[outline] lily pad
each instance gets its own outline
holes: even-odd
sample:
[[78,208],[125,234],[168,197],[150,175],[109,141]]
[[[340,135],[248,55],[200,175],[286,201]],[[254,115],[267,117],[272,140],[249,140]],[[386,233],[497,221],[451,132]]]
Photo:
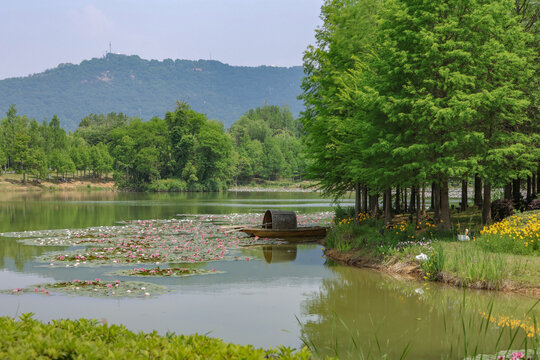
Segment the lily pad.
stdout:
[[112,275],[127,276],[150,277],[184,277],[196,275],[202,275],[215,274],[226,273],[223,271],[219,271],[215,269],[207,270],[209,269],[203,269],[180,267],[166,267],[164,268],[157,267],[153,268],[135,268],[131,270],[121,270],[110,274]]
[[115,281],[101,281],[99,278],[94,280],[79,280],[60,282],[49,284],[42,284],[25,288],[20,288],[11,290],[4,290],[1,292],[17,295],[31,293],[35,293],[45,295],[49,295],[53,293],[61,293],[80,296],[105,297],[150,297],[159,295],[167,292],[167,287],[146,282],[124,281],[117,280]]

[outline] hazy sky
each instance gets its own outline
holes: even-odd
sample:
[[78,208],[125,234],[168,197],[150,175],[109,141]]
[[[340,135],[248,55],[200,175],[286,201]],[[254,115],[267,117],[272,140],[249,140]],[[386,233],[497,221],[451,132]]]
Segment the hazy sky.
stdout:
[[0,7],[0,50],[0,79],[37,73],[56,66],[60,63],[79,63],[83,60],[103,56],[112,42],[112,52],[139,56],[145,59],[214,59],[233,65],[267,65],[286,66],[301,65],[303,52],[308,44],[314,43],[314,29],[320,25],[319,13],[323,0],[94,0],[5,0]]

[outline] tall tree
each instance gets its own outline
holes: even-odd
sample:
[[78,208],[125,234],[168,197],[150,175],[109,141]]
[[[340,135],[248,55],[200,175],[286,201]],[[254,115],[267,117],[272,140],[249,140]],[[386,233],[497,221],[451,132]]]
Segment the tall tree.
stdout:
[[356,1],[352,0],[326,0],[321,9],[321,17],[323,24],[315,33],[316,45],[308,47],[304,55],[304,67],[305,75],[302,85],[303,94],[299,97],[304,101],[306,110],[300,116],[303,126],[307,168],[306,175],[318,181],[321,188],[326,192],[338,196],[346,191],[351,190],[357,182],[361,181],[360,176],[348,171],[349,163],[356,158],[354,154],[343,149],[347,144],[356,140],[350,138],[351,132],[343,121],[356,114],[344,106],[339,94],[344,86],[343,75],[356,67],[356,60],[371,56],[375,26],[375,17],[380,2],[369,0]]

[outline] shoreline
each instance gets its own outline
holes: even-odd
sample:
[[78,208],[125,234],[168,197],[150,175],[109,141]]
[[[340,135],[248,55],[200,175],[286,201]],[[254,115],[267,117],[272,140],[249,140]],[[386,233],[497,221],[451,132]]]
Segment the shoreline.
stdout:
[[[53,191],[104,191],[123,192],[115,187],[115,182],[109,178],[101,179],[90,179],[76,180],[70,179],[65,182],[54,180],[50,181],[44,180],[37,182],[29,179],[24,185],[21,180],[7,178],[0,175],[0,193],[5,192],[30,192]],[[277,185],[268,187],[252,186],[233,186],[226,190],[228,192],[271,192],[290,193],[294,192],[311,193],[320,193],[320,191],[308,188],[304,188],[297,186],[281,186]]]
[[[370,269],[402,278],[406,280],[423,282],[422,271],[419,264],[406,262],[397,262],[386,264],[379,260],[369,257],[357,255],[356,251],[352,250],[348,252],[340,252],[335,249],[325,249],[324,254],[327,258],[340,264],[359,268]],[[540,285],[529,287],[517,285],[509,280],[504,281],[500,287],[495,289],[489,287],[489,284],[482,282],[478,282],[465,286],[461,286],[462,281],[458,278],[449,274],[443,273],[435,282],[460,288],[465,288],[477,290],[485,290],[516,294],[531,297],[535,299],[540,299]]]
[[107,179],[71,180],[63,182],[57,180],[49,181],[46,180],[38,182],[31,180],[27,181],[24,185],[20,180],[9,179],[4,177],[0,177],[0,193],[5,192],[31,192],[54,191],[118,191],[114,186],[114,181]]

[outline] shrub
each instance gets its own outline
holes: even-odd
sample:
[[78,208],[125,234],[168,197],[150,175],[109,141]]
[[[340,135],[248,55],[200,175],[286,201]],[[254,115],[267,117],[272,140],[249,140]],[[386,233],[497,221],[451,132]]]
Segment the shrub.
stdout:
[[529,202],[528,206],[527,207],[527,211],[540,210],[540,197]]
[[217,339],[195,334],[189,336],[169,334],[160,337],[157,332],[147,333],[135,333],[128,330],[123,326],[102,324],[94,320],[81,319],[76,321],[70,320],[58,320],[48,324],[44,324],[32,318],[32,314],[23,314],[18,322],[10,317],[0,317],[0,359],[36,359],[40,358],[55,359],[149,359],[262,359],[266,358],[277,359],[311,359],[311,354],[306,348],[295,353],[289,348],[283,347],[267,350],[254,348],[253,346],[229,344]]
[[335,207],[334,212],[334,223],[338,223],[343,220],[348,219],[354,219],[356,215],[355,212],[355,208],[353,207],[341,207],[339,204]]
[[177,179],[163,179],[161,180],[157,180],[153,182],[149,185],[148,190],[152,192],[180,192],[187,191],[187,186],[185,181]]
[[496,200],[491,203],[491,209],[492,217],[494,221],[500,221],[509,216],[513,214],[514,207],[512,201],[507,199],[503,199],[499,200]]
[[328,234],[325,241],[325,247],[330,248],[334,248],[341,252],[346,252],[353,249],[362,248],[373,248],[380,245],[384,240],[379,231],[379,227],[363,223],[360,225],[354,223],[352,219],[348,218],[342,220],[334,226]]
[[421,267],[423,271],[425,280],[437,280],[441,271],[442,271],[445,263],[445,256],[443,248],[439,243],[428,252],[428,260],[421,263]]

